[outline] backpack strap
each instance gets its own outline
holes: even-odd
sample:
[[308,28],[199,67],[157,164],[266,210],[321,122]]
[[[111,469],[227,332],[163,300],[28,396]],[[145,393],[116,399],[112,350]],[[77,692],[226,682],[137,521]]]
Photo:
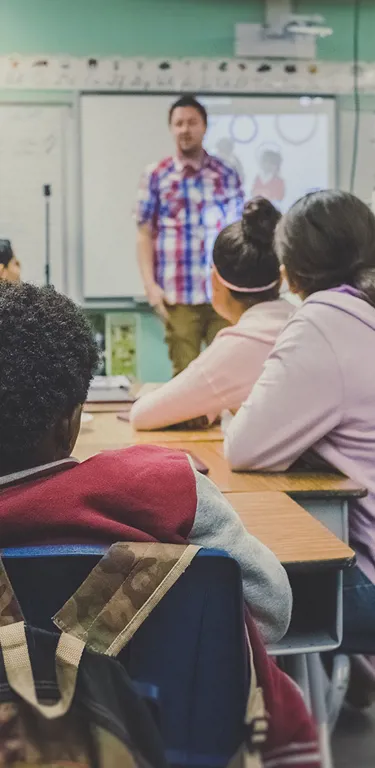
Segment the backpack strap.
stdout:
[[261,749],[262,745],[266,743],[268,728],[268,718],[265,706],[263,691],[258,685],[252,649],[247,631],[246,631],[249,656],[250,676],[250,687],[245,716],[245,740],[230,762],[228,768],[262,768]]
[[14,592],[2,560],[0,559],[0,628],[14,623],[23,621],[23,615],[17,599]]
[[10,688],[47,718],[52,719],[59,717],[68,711],[75,691],[78,668],[85,643],[78,639],[64,634],[60,637],[56,652],[56,675],[61,697],[59,701],[51,705],[40,704],[37,698],[33,674],[28,648],[23,615],[2,561],[0,557],[0,643],[6,675]]
[[112,545],[106,554],[95,567],[84,582],[52,620],[59,629],[83,640],[91,650],[109,655],[116,656],[129,641],[143,622],[191,563],[199,548],[192,545],[179,545],[149,542],[145,543],[119,543]]
[[[254,661],[252,648],[249,640],[248,644],[250,667],[251,680],[245,718],[245,724],[247,733],[246,738],[247,752],[249,757],[256,757],[261,747],[267,741],[268,725],[268,716],[266,710],[263,691],[258,685]],[[246,766],[252,765],[252,763],[248,764],[246,761]],[[254,762],[254,768],[258,764]]]
[[60,700],[50,705],[40,703],[37,697],[25,630],[25,622],[19,622],[0,627],[0,641],[4,664],[9,686],[26,702],[46,718],[51,720],[65,715],[70,708],[75,691],[78,669],[84,647],[84,643],[77,638],[64,634],[60,636],[56,652],[56,672],[57,682],[60,693]]

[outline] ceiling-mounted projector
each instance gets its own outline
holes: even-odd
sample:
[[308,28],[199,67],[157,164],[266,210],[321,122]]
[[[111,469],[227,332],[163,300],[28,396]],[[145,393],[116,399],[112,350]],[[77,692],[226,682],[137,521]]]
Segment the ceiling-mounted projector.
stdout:
[[264,0],[264,22],[259,24],[241,23],[237,24],[235,30],[235,52],[237,56],[257,58],[261,57],[276,58],[312,59],[316,58],[316,44],[318,39],[326,37],[332,34],[333,30],[325,24],[325,20],[323,16],[315,14],[294,14],[292,0]]
[[267,0],[265,5],[266,9],[264,24],[254,24],[240,23],[236,25],[235,38],[235,52],[237,56],[258,58],[260,57],[279,58],[311,59],[316,58],[316,40],[332,35],[333,29],[325,24],[324,16],[297,14],[291,12],[289,0]]

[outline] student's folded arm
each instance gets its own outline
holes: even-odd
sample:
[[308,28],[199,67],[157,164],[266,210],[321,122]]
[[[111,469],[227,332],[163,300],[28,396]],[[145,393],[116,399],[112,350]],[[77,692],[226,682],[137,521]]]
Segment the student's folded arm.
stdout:
[[304,317],[295,317],[279,338],[273,351],[267,361],[262,375],[254,387],[250,396],[233,419],[228,428],[225,441],[225,454],[232,468],[238,470],[254,470],[285,471],[309,448],[315,445],[339,423],[342,411],[343,387],[341,375],[333,349],[313,323]]
[[208,414],[210,407],[212,412],[212,389],[199,370],[193,365],[156,390],[139,398],[131,409],[130,420],[134,428],[138,430],[150,430],[159,429]]
[[290,621],[292,602],[291,590],[286,572],[273,553],[246,530],[237,514],[215,485],[206,477],[195,472],[197,485],[197,507],[195,520],[188,541],[204,547],[222,549],[236,559],[241,569],[243,582],[244,597],[261,632],[263,639],[270,644],[281,639],[286,632]]
[[230,339],[215,339],[211,346],[207,349],[181,373],[155,391],[141,397],[133,406],[130,415],[130,420],[134,428],[138,430],[149,430],[158,429],[204,416],[211,422],[219,415],[223,407],[220,389],[215,384],[222,376],[222,360],[226,355],[226,350],[230,351]]

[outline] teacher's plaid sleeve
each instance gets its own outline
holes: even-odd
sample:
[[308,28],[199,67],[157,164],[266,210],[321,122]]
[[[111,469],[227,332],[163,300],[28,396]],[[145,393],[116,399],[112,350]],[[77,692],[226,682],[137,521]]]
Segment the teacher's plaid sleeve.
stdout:
[[157,165],[153,165],[146,169],[142,175],[139,185],[137,199],[135,216],[138,227],[148,222],[152,224],[155,220],[157,214],[158,200],[158,182]]
[[239,220],[242,216],[244,201],[244,195],[240,178],[237,172],[233,169],[228,173],[227,180],[228,204],[226,208],[225,219],[227,225]]

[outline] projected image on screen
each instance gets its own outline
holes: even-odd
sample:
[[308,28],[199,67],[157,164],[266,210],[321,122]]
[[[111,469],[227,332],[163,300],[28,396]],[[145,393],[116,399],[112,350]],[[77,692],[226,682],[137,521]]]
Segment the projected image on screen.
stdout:
[[297,199],[309,191],[329,187],[329,163],[328,159],[329,143],[328,114],[307,113],[303,114],[259,114],[255,115],[235,114],[215,114],[210,117],[205,145],[208,152],[222,158],[228,164],[237,170],[243,183],[246,197],[261,195],[272,201],[280,210],[285,211]]

